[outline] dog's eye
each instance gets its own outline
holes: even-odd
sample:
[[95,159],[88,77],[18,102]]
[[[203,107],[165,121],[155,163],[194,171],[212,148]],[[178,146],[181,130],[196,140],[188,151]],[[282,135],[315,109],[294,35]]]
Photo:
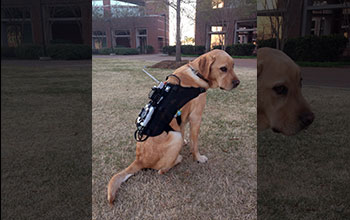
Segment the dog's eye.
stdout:
[[286,86],[282,85],[278,86],[273,87],[273,90],[279,95],[286,95],[288,92],[288,88]]
[[227,68],[225,67],[221,67],[220,70],[224,72],[227,72]]

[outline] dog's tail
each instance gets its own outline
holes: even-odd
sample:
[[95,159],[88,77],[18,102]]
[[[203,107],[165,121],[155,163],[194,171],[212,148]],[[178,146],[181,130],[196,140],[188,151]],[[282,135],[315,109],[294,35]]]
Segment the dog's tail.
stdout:
[[124,182],[131,176],[137,172],[142,169],[142,166],[135,160],[131,165],[122,171],[114,175],[109,182],[108,187],[108,201],[112,206],[115,199],[117,191],[123,182]]

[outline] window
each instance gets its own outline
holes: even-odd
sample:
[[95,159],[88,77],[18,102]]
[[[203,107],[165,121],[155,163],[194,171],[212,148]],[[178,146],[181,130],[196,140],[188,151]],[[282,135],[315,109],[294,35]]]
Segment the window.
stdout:
[[[49,19],[50,23],[51,31],[48,31],[48,39],[52,43],[76,43],[78,44],[83,43],[82,34],[81,11],[80,7],[76,5],[72,5],[68,6],[52,6],[48,8],[47,13],[49,13]],[[66,34],[69,33],[69,35]]]
[[106,32],[104,31],[93,31],[92,42],[92,48],[95,49],[99,49],[107,47],[106,34]]
[[130,34],[130,30],[116,30],[115,33],[115,35],[124,36],[125,35],[129,36]]
[[22,44],[28,43],[32,43],[32,28],[30,23],[26,22],[25,24],[21,25],[7,23],[3,24],[4,28],[6,31],[6,38],[2,39],[4,44],[10,47],[17,47]]
[[[69,21],[56,21],[52,23],[51,28],[52,37],[51,38],[51,43],[74,43],[79,44],[83,43],[81,31],[81,25],[80,21],[73,21],[67,20]],[[69,33],[69,35],[66,34]]]
[[1,19],[19,19],[30,18],[30,12],[29,8],[2,8],[1,11]]
[[163,37],[159,37],[157,38],[158,40],[158,51],[161,52],[162,52],[163,47],[165,46],[165,42]]
[[9,8],[3,7],[1,10],[1,20],[2,32],[5,31],[2,34],[2,44],[11,47],[17,47],[24,43],[32,43],[33,39],[32,38],[32,31],[31,18],[30,9],[23,7]]
[[147,29],[138,29],[138,35],[146,35],[147,37]]
[[222,48],[225,44],[225,34],[211,34],[211,45],[210,45],[212,49],[215,48],[221,47],[219,48],[224,49]]
[[129,48],[131,47],[130,42],[130,30],[115,30],[114,32],[115,38],[115,42],[117,47],[125,47]]
[[136,46],[140,51],[140,53],[146,53],[147,51],[147,29],[143,28],[139,28],[141,29],[137,29],[136,40]]
[[257,34],[257,21],[255,20],[249,20],[251,21],[245,20],[247,21],[236,21],[234,37],[234,43],[254,43],[256,42]]
[[68,7],[50,7],[50,17],[53,18],[70,18],[81,17],[81,12],[80,7],[76,6],[70,6]]
[[223,27],[221,26],[212,26],[211,29],[212,32],[219,32],[223,31]]
[[213,25],[215,26],[211,26],[210,39],[210,47],[211,49],[215,48],[219,48],[223,49],[223,48],[225,44],[225,34],[226,34],[224,30],[225,26],[221,25]]
[[222,0],[212,0],[212,7],[213,9],[222,8],[224,7],[224,1]]

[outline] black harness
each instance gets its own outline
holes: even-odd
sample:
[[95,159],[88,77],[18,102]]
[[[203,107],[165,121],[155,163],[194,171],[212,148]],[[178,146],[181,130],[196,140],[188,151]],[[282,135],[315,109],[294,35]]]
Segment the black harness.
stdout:
[[[141,142],[146,140],[150,135],[151,137],[160,135],[164,131],[168,132],[173,130],[169,124],[176,115],[177,124],[181,125],[181,114],[178,114],[178,110],[182,108],[186,103],[195,98],[202,93],[206,92],[206,89],[202,88],[188,87],[184,87],[180,86],[181,82],[180,78],[175,75],[169,75],[166,79],[169,77],[174,77],[178,79],[179,83],[177,85],[166,82],[161,82],[157,87],[153,87],[149,95],[150,102],[142,109],[138,116],[136,120],[136,125],[137,129],[134,134],[135,140]],[[197,72],[197,76],[206,81],[206,79],[202,78],[203,76],[198,73]]]

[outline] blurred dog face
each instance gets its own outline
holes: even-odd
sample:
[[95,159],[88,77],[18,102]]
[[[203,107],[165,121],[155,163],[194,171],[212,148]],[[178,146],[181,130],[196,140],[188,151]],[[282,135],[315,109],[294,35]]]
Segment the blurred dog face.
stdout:
[[239,81],[237,76],[234,71],[234,62],[232,57],[222,50],[214,50],[205,54],[198,58],[198,61],[195,60],[194,62],[198,62],[199,69],[201,74],[207,79],[208,79],[210,88],[216,88],[218,87],[224,90],[231,90],[239,85],[240,81]]
[[302,81],[299,67],[285,54],[281,51],[269,48],[263,48],[258,50],[258,130],[262,130],[270,128],[275,132],[280,132],[286,135],[293,135],[310,125],[314,119],[314,115],[311,111],[309,105],[301,94]]

